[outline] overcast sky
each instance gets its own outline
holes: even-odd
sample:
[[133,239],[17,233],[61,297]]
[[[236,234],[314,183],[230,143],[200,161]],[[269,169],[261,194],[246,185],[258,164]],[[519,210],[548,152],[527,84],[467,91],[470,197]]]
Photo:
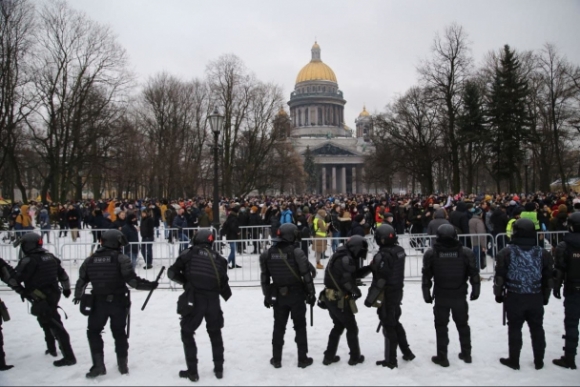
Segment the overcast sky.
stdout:
[[451,0],[423,1],[397,0],[293,0],[287,1],[265,0],[68,0],[73,7],[84,11],[93,19],[111,26],[130,56],[131,65],[141,81],[161,71],[166,71],[183,79],[202,78],[208,62],[228,52],[237,55],[260,80],[280,84],[288,99],[299,70],[310,61],[310,49],[316,38],[322,50],[322,60],[334,70],[347,102],[345,116],[346,124],[352,127],[364,104],[370,112],[380,111],[395,95],[403,93],[418,80],[416,68],[421,60],[429,57],[434,35],[453,22],[460,24],[468,34],[475,63],[480,64],[487,52],[501,48],[506,43],[518,50],[539,50],[547,42],[554,43],[575,65],[580,65],[580,0],[491,0],[479,1]]

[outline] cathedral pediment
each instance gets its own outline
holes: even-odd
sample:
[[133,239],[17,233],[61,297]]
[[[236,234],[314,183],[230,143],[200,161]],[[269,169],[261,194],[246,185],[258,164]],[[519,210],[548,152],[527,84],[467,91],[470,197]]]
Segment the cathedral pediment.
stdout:
[[359,154],[353,150],[349,150],[331,143],[327,143],[311,150],[313,156],[358,156]]

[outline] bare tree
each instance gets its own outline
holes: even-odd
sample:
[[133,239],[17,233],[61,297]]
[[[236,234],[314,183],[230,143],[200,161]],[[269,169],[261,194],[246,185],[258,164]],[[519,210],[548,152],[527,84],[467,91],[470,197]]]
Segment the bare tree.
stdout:
[[95,132],[93,121],[114,104],[123,105],[126,91],[132,79],[127,70],[127,57],[124,49],[117,43],[114,35],[110,29],[91,20],[83,13],[72,9],[63,1],[56,0],[48,2],[41,10],[39,16],[41,28],[37,36],[39,47],[33,66],[35,75],[34,83],[37,94],[38,109],[35,116],[29,118],[28,123],[35,150],[43,156],[43,161],[49,167],[48,172],[44,177],[43,194],[50,190],[52,196],[64,201],[68,187],[76,181],[77,177],[91,160],[87,159],[97,142],[109,133]]
[[[442,154],[440,148],[441,129],[438,122],[442,108],[438,101],[425,89],[418,87],[413,87],[402,97],[398,99],[391,105],[387,106],[387,112],[376,118],[374,140],[378,153],[387,146],[393,152],[390,157],[382,160],[400,160],[399,169],[408,172],[412,177],[420,182],[423,192],[434,193],[434,166]],[[383,168],[390,168],[390,165],[383,165]]]
[[457,133],[457,118],[461,100],[461,94],[465,83],[468,78],[473,62],[469,52],[467,35],[461,26],[452,24],[445,29],[443,37],[436,35],[432,47],[433,57],[419,66],[418,70],[424,85],[431,89],[435,98],[442,102],[443,112],[441,123],[445,125],[445,137],[449,147],[449,160],[452,166],[452,189],[456,192],[460,191],[460,144]]
[[554,151],[556,155],[557,168],[563,192],[569,188],[566,185],[568,179],[565,172],[564,161],[564,155],[561,142],[561,138],[572,127],[571,124],[578,119],[578,106],[574,106],[574,98],[577,92],[574,84],[572,80],[568,75],[574,72],[573,66],[567,60],[567,59],[559,54],[555,46],[551,44],[546,44],[538,56],[538,70],[542,80],[543,98],[545,102],[553,141]]
[[197,191],[196,185],[202,173],[201,168],[203,164],[201,160],[208,133],[207,120],[209,105],[208,90],[204,82],[199,81],[185,82],[166,73],[161,73],[149,79],[143,90],[139,108],[136,112],[140,126],[148,141],[143,150],[147,155],[146,165],[150,166],[149,180],[153,189],[149,192],[152,196],[161,197],[189,196]]
[[276,112],[283,102],[283,97],[279,86],[260,82],[253,75],[248,72],[240,59],[234,55],[224,55],[217,60],[209,63],[206,70],[208,83],[215,103],[223,107],[225,118],[221,145],[223,150],[221,163],[222,179],[222,192],[227,196],[246,194],[257,187],[257,181],[264,181],[259,176],[265,168],[272,168],[264,163],[279,136],[273,132],[273,124]]
[[0,167],[4,190],[4,194],[13,197],[13,189],[16,184],[21,191],[25,202],[27,201],[27,195],[23,179],[21,165],[22,160],[21,151],[24,146],[22,131],[22,123],[33,107],[30,100],[30,93],[27,87],[30,73],[26,67],[34,48],[34,30],[35,26],[34,9],[28,0],[13,0],[9,1],[0,1]]

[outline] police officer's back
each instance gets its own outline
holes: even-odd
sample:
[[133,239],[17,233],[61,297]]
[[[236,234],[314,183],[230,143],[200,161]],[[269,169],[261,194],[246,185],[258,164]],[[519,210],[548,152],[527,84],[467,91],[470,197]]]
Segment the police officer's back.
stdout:
[[564,297],[565,317],[564,321],[565,329],[565,338],[564,355],[559,359],[553,360],[553,363],[564,368],[577,369],[575,359],[577,352],[579,333],[578,329],[580,318],[580,212],[575,212],[568,217],[569,233],[564,236],[564,240],[557,245],[555,253],[555,277],[554,296],[559,299],[561,298],[561,286],[564,285]]
[[[443,367],[449,367],[447,352],[449,340],[447,327],[451,313],[459,334],[461,350],[459,358],[467,363],[472,363],[471,350],[471,341],[470,328],[468,324],[468,306],[466,298],[468,288],[467,281],[472,285],[471,300],[474,301],[478,299],[480,292],[480,277],[474,254],[470,249],[462,246],[458,239],[454,225],[444,224],[437,228],[437,237],[433,247],[426,251],[423,258],[422,281],[423,296],[426,303],[432,303],[435,298],[434,312],[437,341],[437,355],[431,358],[433,362]],[[434,279],[434,287],[433,296],[430,294]]]
[[328,365],[339,361],[340,357],[336,355],[339,342],[342,333],[346,329],[347,342],[350,350],[350,356],[348,364],[353,366],[364,362],[364,357],[361,353],[358,337],[358,327],[355,316],[358,311],[355,302],[362,295],[356,280],[363,277],[370,272],[370,268],[366,267],[357,269],[357,262],[365,259],[368,251],[368,243],[364,237],[356,235],[348,239],[345,245],[339,247],[330,259],[325,271],[325,304],[333,321],[334,325],[329,335],[327,347],[324,353],[323,365]]
[[188,369],[179,372],[179,376],[194,381],[200,380],[197,368],[197,349],[194,334],[205,317],[208,333],[211,341],[215,375],[220,380],[223,376],[224,349],[221,331],[224,325],[224,320],[220,305],[220,295],[227,301],[232,295],[227,276],[227,260],[211,248],[215,238],[212,232],[208,230],[199,230],[190,241],[193,245],[181,253],[174,264],[168,270],[168,277],[179,284],[184,286],[185,291],[178,301],[178,313],[182,315],[181,326],[181,335]]
[[546,342],[543,326],[544,306],[548,303],[553,284],[553,261],[550,253],[537,245],[537,236],[534,223],[528,219],[518,219],[513,226],[513,234],[510,244],[500,251],[496,258],[494,293],[497,303],[504,302],[508,321],[509,357],[500,359],[501,364],[516,370],[520,367],[519,361],[522,344],[522,328],[525,321],[529,326],[532,340],[535,368],[539,369],[543,368]]
[[57,309],[61,294],[59,282],[63,289],[62,294],[67,298],[71,295],[69,276],[61,265],[61,261],[42,247],[42,237],[35,233],[28,233],[14,243],[15,247],[20,246],[23,256],[15,269],[18,282],[24,282],[27,295],[37,300],[33,304],[31,312],[38,317],[38,321],[46,335],[51,333],[59,343],[64,358],[54,362],[57,367],[77,364],[70,342],[70,337],[63,325]]
[[304,368],[312,364],[313,360],[307,356],[308,348],[306,326],[306,312],[305,299],[312,306],[316,301],[313,281],[313,272],[315,272],[301,249],[294,246],[295,241],[299,240],[299,233],[297,227],[293,224],[289,223],[281,226],[277,232],[277,244],[260,255],[261,278],[261,284],[264,297],[264,305],[268,308],[274,306],[273,356],[270,362],[276,369],[281,367],[283,340],[288,318],[291,314],[294,322],[294,328],[296,332],[296,341],[298,349],[298,366]]
[[[101,333],[109,318],[111,319],[111,330],[115,341],[118,369],[121,374],[128,374],[128,338],[125,329],[130,306],[129,286],[138,290],[149,290],[157,288],[157,283],[146,280],[137,276],[132,265],[131,258],[121,253],[121,248],[128,243],[122,232],[118,230],[108,230],[101,235],[101,247],[93,254],[84,260],[79,270],[79,277],[76,284],[74,301],[76,305],[84,298],[89,305],[88,324],[87,333],[93,364],[86,378],[93,378],[107,373],[104,361],[104,346]],[[90,282],[92,286],[91,297],[83,294]]]
[[413,360],[415,356],[410,349],[404,328],[400,322],[400,318],[402,313],[401,306],[403,294],[406,255],[404,249],[396,243],[398,239],[395,230],[390,224],[385,223],[378,227],[375,233],[375,240],[380,250],[374,257],[370,266],[373,273],[373,280],[364,305],[368,307],[374,306],[378,307],[377,312],[383,328],[383,334],[385,339],[384,360],[375,363],[392,369],[398,367],[397,354],[397,346],[402,350],[404,360],[409,361]]

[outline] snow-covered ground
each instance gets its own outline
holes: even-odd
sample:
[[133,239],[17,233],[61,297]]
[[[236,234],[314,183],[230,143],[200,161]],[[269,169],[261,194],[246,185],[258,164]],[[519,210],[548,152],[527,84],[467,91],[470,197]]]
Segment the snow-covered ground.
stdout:
[[[430,357],[436,353],[432,306],[422,301],[420,283],[411,281],[406,284],[402,320],[412,349],[418,358],[408,363],[399,358],[399,368],[394,370],[376,366],[375,361],[383,359],[383,335],[375,332],[378,322],[375,308],[365,308],[359,300],[358,324],[361,349],[366,358],[365,363],[355,367],[347,366],[348,350],[344,334],[339,347],[340,362],[329,366],[322,365],[323,353],[332,324],[328,312],[314,307],[314,327],[308,326],[309,356],[314,358],[314,365],[305,369],[297,368],[297,353],[291,320],[287,328],[282,369],[275,369],[269,364],[273,321],[272,310],[264,308],[260,287],[235,287],[229,303],[222,302],[225,319],[223,334],[225,349],[224,379],[218,380],[214,377],[209,339],[203,323],[196,336],[199,350],[199,385],[579,385],[579,371],[563,370],[550,362],[562,354],[563,314],[562,300],[552,299],[546,308],[545,325],[547,339],[546,366],[540,372],[534,369],[528,328],[524,328],[524,342],[520,371],[514,371],[499,364],[498,358],[508,355],[507,328],[501,325],[501,305],[495,303],[490,282],[483,282],[481,299],[469,303],[474,363],[467,365],[458,359],[459,347],[455,325],[450,322],[449,368],[444,369],[432,363]],[[15,293],[2,291],[0,295],[10,310],[12,320],[3,324],[7,361],[16,367],[0,374],[0,385],[193,385],[190,381],[178,378],[178,371],[185,368],[176,304],[179,292],[160,288],[153,295],[146,309],[139,310],[148,292],[132,291],[133,305],[129,357],[130,374],[122,377],[117,371],[113,340],[108,327],[104,333],[107,374],[93,381],[84,378],[91,362],[86,333],[86,320],[69,299],[62,299],[61,304],[70,317],[64,323],[70,335],[78,365],[56,369],[52,364],[53,358],[44,354],[45,346],[42,330]]]

